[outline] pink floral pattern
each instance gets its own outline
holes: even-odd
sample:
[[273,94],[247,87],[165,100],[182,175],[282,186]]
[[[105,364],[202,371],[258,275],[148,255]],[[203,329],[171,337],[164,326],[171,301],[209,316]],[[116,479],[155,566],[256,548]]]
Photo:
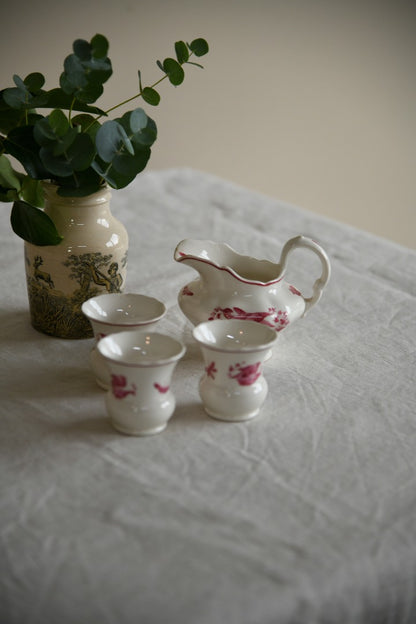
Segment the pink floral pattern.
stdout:
[[261,361],[254,364],[247,365],[243,362],[229,367],[228,377],[236,380],[240,385],[245,386],[252,385],[261,375]]
[[186,285],[182,290],[182,295],[187,296],[193,296],[194,294],[188,286]]
[[216,307],[211,313],[208,320],[223,319],[251,320],[268,326],[275,329],[276,331],[280,331],[286,327],[289,323],[288,314],[287,310],[278,310],[274,307],[269,307],[267,311],[263,312],[248,312],[236,306],[224,308]]
[[275,327],[276,331],[280,331],[286,327],[289,324],[288,313],[289,312],[285,311],[277,310],[275,318],[274,316]]
[[136,395],[136,388],[135,384],[131,384],[130,388],[127,387],[127,378],[123,375],[118,375],[112,374],[111,378],[112,392],[116,399],[123,399],[129,395]]
[[208,377],[215,379],[215,374],[218,372],[216,368],[215,362],[213,360],[205,369],[205,371]]
[[302,296],[300,291],[295,287],[293,285],[289,285],[289,289],[292,294],[294,294],[298,296]]
[[163,386],[157,382],[156,383],[155,381],[154,386],[159,392],[163,394],[168,392],[168,391],[170,387],[169,385],[165,386]]

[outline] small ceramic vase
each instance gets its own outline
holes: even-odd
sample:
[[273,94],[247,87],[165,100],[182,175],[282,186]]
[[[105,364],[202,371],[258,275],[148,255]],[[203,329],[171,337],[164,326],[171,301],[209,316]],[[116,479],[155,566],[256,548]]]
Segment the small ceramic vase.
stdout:
[[184,344],[171,337],[160,333],[133,330],[107,336],[98,342],[98,350],[108,363],[111,376],[111,387],[106,394],[106,408],[115,429],[129,435],[142,436],[156,434],[164,430],[175,409],[175,398],[171,389],[171,380],[175,366],[185,352]]
[[148,331],[165,315],[166,309],[163,303],[154,298],[139,294],[128,294],[114,293],[101,295],[94,297],[83,303],[81,308],[83,313],[90,321],[95,336],[95,344],[90,353],[90,363],[98,385],[104,389],[108,389],[111,384],[110,373],[106,361],[97,349],[97,345],[100,340],[110,334],[128,330],[139,330]]
[[275,330],[254,321],[222,320],[214,320],[197,325],[193,331],[194,338],[200,345],[205,365],[205,372],[200,381],[199,391],[206,413],[216,419],[227,421],[243,421],[256,417],[267,396],[268,386],[262,372],[262,365],[278,335]]
[[123,292],[127,266],[128,236],[126,229],[112,214],[110,209],[111,191],[107,186],[87,197],[63,197],[57,194],[57,187],[44,181],[45,212],[52,220],[63,239],[58,245],[38,246],[25,242],[25,255],[26,275],[32,325],[37,330],[56,337],[76,339],[91,337],[92,333],[90,324],[81,311],[81,304],[91,297],[105,293]]

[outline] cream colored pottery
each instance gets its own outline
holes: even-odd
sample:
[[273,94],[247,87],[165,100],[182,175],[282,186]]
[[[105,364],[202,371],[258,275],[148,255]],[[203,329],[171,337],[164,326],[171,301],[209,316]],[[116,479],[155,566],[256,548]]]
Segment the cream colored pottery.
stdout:
[[99,341],[97,349],[106,360],[111,374],[111,386],[106,395],[106,408],[114,428],[123,433],[137,436],[154,435],[164,430],[175,409],[176,401],[171,388],[172,376],[177,363],[185,354],[185,347],[181,342],[167,335],[155,332],[144,332],[140,330],[131,330],[109,335]]
[[109,334],[113,334],[128,330],[139,330],[148,331],[153,328],[156,324],[166,313],[166,308],[164,304],[155,298],[136,293],[108,293],[91,298],[82,304],[82,312],[89,320],[93,329],[96,342],[90,353],[90,363],[98,385],[104,389],[108,389],[111,384],[110,372],[105,360],[97,348],[98,342]]
[[248,420],[257,416],[266,398],[268,391],[267,382],[263,375],[262,367],[269,351],[277,339],[277,334],[273,329],[252,321],[224,320],[214,320],[197,325],[193,331],[194,338],[200,345],[205,365],[205,372],[199,382],[199,393],[207,414],[219,420],[235,422]]
[[[186,285],[179,293],[178,302],[183,313],[195,325],[208,320],[251,320],[268,326],[279,332],[298,319],[304,316],[319,300],[330,277],[330,264],[327,254],[319,244],[306,236],[298,236],[287,241],[283,247],[278,263],[239,254],[228,245],[207,240],[186,239],[179,243],[174,254],[175,260],[193,268],[199,273],[199,278]],[[307,248],[319,257],[322,269],[320,277],[314,283],[311,297],[305,298],[297,288],[285,280],[286,267],[290,255],[296,248]]]
[[110,207],[111,191],[107,187],[87,197],[61,197],[57,194],[55,185],[44,183],[45,201],[45,212],[50,216],[63,240],[57,246],[36,246],[25,242],[25,254],[26,274],[32,326],[45,334],[63,338],[83,338],[92,336],[92,329],[88,320],[81,312],[82,303],[92,297],[104,293],[122,292],[126,276],[128,237],[125,227],[111,214]]

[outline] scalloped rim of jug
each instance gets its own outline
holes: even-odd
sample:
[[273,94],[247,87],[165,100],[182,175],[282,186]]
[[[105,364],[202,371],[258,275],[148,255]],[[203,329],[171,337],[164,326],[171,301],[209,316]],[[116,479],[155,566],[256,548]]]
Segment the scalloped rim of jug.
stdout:
[[[219,270],[227,272],[234,278],[243,283],[251,285],[255,285],[267,287],[274,284],[278,283],[284,279],[285,272],[278,273],[278,277],[265,282],[260,280],[252,279],[244,277],[238,273],[232,268],[228,266],[222,266],[208,259],[192,254],[186,254],[178,250],[181,245],[188,239],[185,239],[176,246],[174,257],[177,262],[181,262],[187,260],[192,260],[206,264],[207,264]],[[258,259],[253,256],[244,255],[239,253],[226,243],[216,243],[210,240],[199,240],[199,242],[219,245],[226,248],[232,252],[236,257],[246,259],[247,261],[251,261],[257,264],[266,264],[270,266],[275,266],[278,270],[280,265],[265,259]]]

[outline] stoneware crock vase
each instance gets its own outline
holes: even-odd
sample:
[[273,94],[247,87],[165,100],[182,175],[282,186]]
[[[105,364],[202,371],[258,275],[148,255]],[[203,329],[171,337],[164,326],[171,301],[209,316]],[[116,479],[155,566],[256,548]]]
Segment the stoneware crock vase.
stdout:
[[54,184],[44,183],[45,213],[50,216],[63,240],[56,246],[38,246],[25,242],[25,262],[31,321],[34,328],[46,334],[57,337],[74,339],[92,337],[92,329],[88,319],[82,314],[81,307],[82,303],[91,297],[106,293],[122,292],[126,275],[128,240],[126,229],[110,212],[111,190],[107,187],[86,197],[62,197],[58,195]]

